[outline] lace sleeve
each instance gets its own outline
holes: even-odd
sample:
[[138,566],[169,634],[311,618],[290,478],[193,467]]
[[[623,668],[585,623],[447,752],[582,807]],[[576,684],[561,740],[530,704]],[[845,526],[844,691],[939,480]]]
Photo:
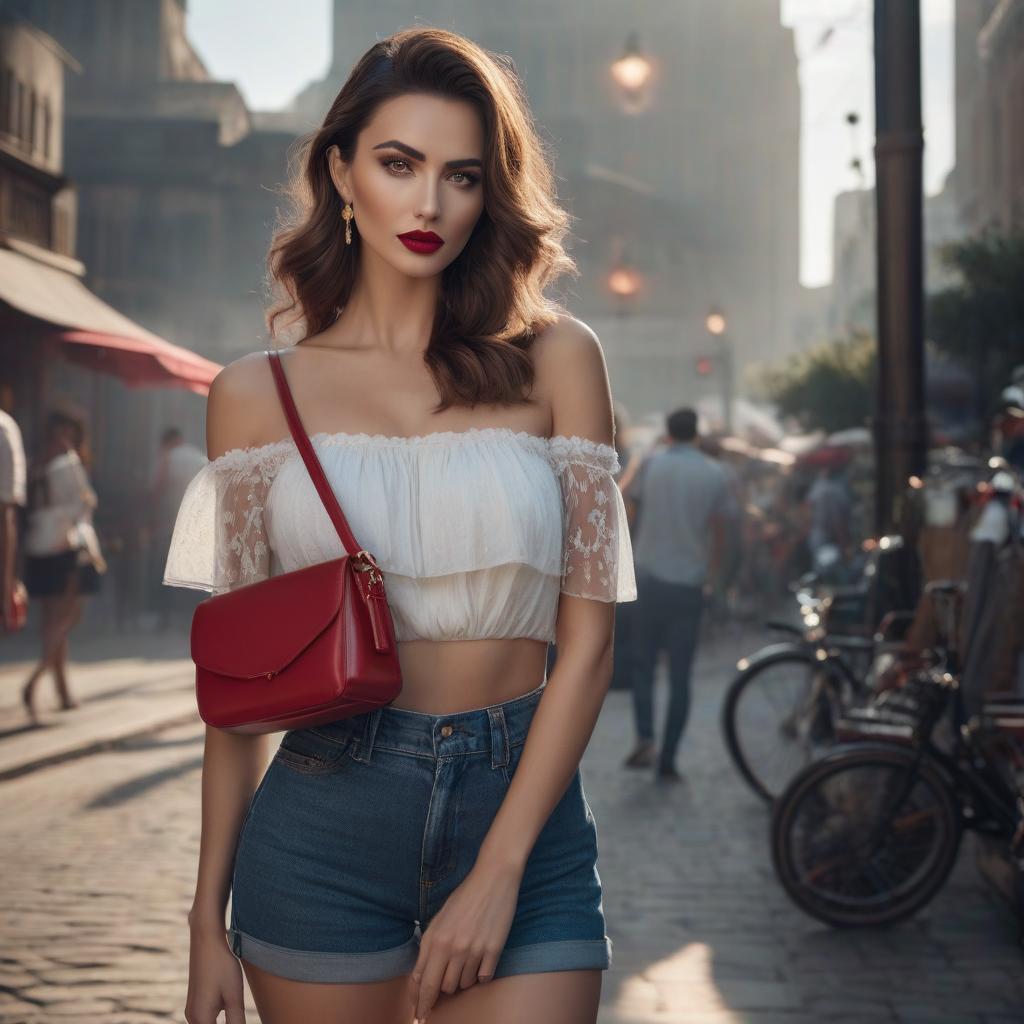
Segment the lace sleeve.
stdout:
[[264,512],[269,488],[281,463],[288,453],[287,441],[258,448],[230,450],[201,468],[186,489],[177,514],[163,577],[163,584],[206,590],[220,593],[270,577],[270,552]]
[[561,486],[563,510],[561,593],[604,601],[625,602],[637,599],[631,544],[623,499],[614,478],[620,468],[616,451],[610,446],[584,438],[555,436],[551,440],[552,459]]

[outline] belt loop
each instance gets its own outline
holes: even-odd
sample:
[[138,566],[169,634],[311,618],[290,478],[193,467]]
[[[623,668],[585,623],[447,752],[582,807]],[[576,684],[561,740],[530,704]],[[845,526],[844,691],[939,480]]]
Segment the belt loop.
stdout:
[[509,761],[509,745],[507,725],[503,709],[499,706],[487,708],[489,717],[490,731],[491,763],[492,769],[507,765]]
[[362,763],[370,763],[376,733],[384,708],[378,708],[365,714],[361,735],[357,735],[355,739],[355,748],[352,754],[353,759]]

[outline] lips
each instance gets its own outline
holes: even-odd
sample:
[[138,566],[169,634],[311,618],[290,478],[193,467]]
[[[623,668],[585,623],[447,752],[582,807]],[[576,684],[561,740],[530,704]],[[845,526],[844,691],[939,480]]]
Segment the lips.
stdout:
[[397,236],[402,243],[411,251],[420,254],[430,254],[437,251],[444,243],[443,239],[433,232],[416,230],[404,233]]

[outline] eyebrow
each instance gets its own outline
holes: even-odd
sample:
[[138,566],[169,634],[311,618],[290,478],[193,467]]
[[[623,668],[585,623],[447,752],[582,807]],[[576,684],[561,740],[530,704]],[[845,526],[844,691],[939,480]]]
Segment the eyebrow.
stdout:
[[[389,140],[373,147],[374,150],[386,148],[395,148],[411,158],[421,162],[425,160],[425,155],[419,151],[397,140]],[[456,169],[471,166],[482,168],[482,161],[476,157],[449,161],[443,165],[445,169]]]

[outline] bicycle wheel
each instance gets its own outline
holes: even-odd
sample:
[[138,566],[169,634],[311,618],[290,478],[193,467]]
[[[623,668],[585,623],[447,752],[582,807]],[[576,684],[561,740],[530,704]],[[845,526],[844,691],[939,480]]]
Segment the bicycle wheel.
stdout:
[[916,761],[912,750],[877,746],[847,747],[804,769],[775,804],[771,829],[773,862],[777,876],[791,899],[806,913],[834,927],[884,926],[907,918],[929,902],[944,883],[954,865],[962,832],[958,807],[948,784],[929,761]]
[[730,686],[723,707],[722,728],[727,749],[742,777],[758,796],[769,802],[776,798],[800,769],[834,745],[833,719],[839,708],[844,683],[834,669],[809,654],[793,648],[786,648],[760,659],[739,674]]

